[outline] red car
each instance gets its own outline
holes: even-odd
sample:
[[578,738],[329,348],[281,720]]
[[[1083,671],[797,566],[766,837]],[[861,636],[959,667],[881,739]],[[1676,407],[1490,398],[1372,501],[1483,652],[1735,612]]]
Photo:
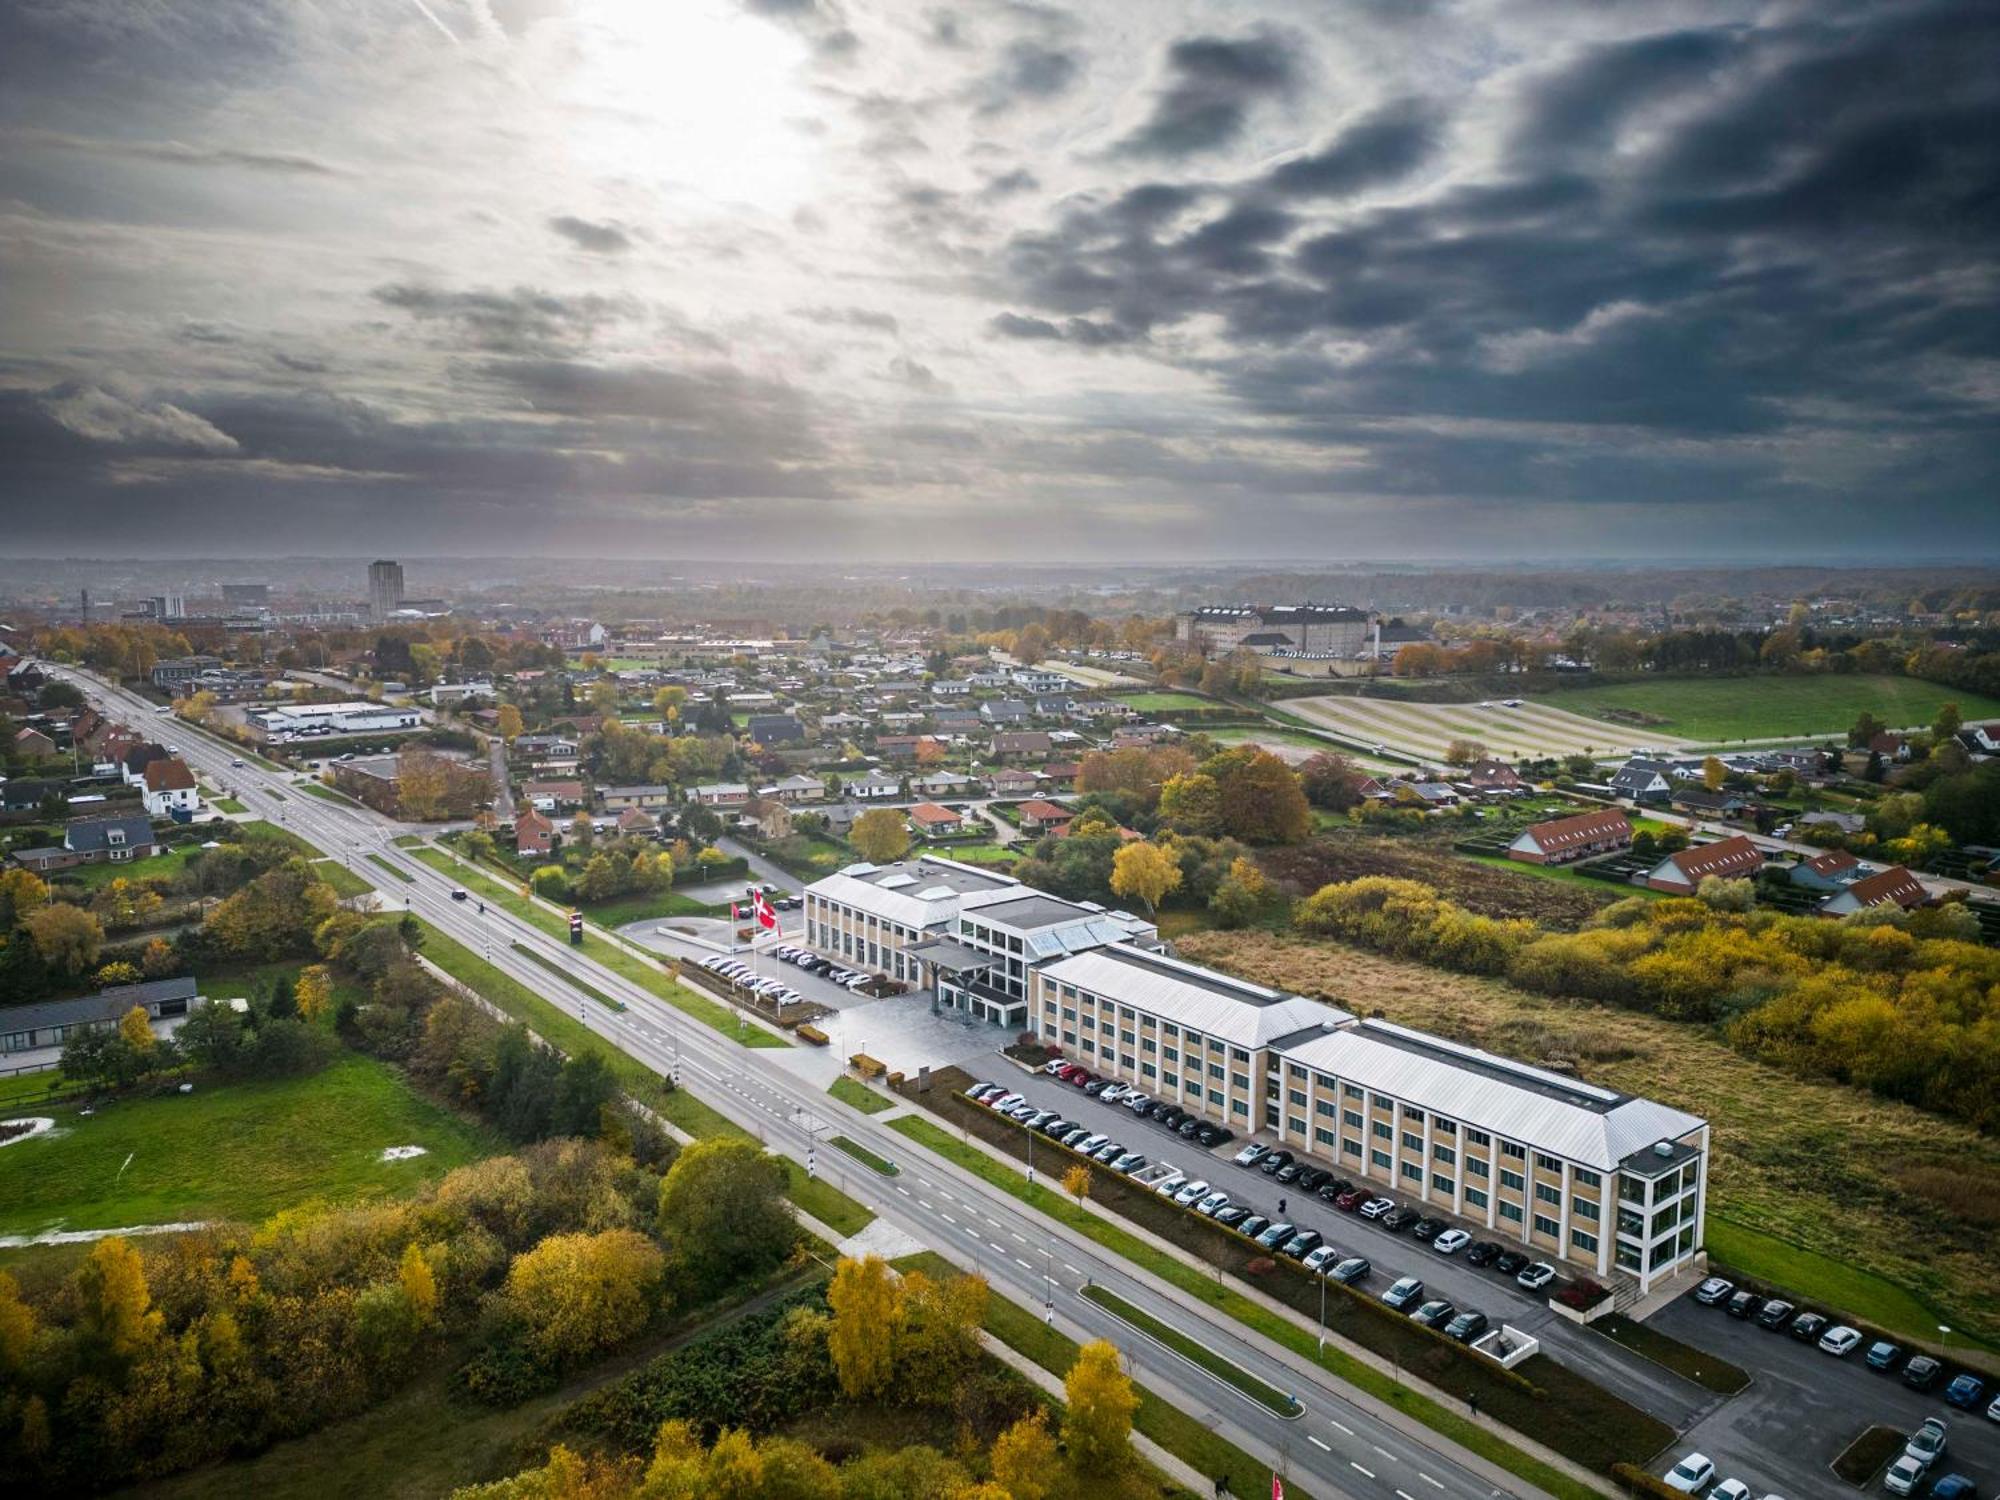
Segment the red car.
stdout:
[[1370,1192],[1364,1188],[1356,1187],[1339,1195],[1335,1200],[1335,1206],[1344,1211],[1355,1212],[1361,1204],[1370,1198]]
[[1081,1087],[1095,1080],[1093,1075],[1087,1070],[1080,1067],[1073,1067],[1061,1076],[1065,1082],[1077,1087]]

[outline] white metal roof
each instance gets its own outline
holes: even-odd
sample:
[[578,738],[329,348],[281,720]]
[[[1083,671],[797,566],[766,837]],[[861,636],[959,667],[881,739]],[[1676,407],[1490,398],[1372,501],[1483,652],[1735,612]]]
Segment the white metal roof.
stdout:
[[1655,1101],[1627,1096],[1476,1049],[1376,1020],[1303,1040],[1284,1049],[1286,1061],[1318,1070],[1527,1146],[1603,1171],[1614,1170],[1622,1160],[1660,1141],[1683,1136],[1705,1124],[1700,1118]]
[[1263,1047],[1275,1038],[1317,1026],[1352,1022],[1352,1015],[1322,1002],[1270,989],[1161,955],[1120,944],[1092,949],[1043,966],[1041,972],[1058,981],[1245,1048]]

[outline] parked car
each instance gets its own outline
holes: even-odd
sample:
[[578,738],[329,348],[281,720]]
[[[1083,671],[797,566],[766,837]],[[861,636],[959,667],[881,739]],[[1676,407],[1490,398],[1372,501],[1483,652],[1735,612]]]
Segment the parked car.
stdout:
[[1942,1456],[1948,1447],[1948,1428],[1940,1417],[1927,1417],[1919,1426],[1907,1441],[1904,1451],[1906,1455],[1928,1466]]
[[1722,1479],[1709,1491],[1708,1500],[1756,1500],[1747,1482],[1732,1477]]
[[1528,1263],[1528,1257],[1522,1252],[1504,1249],[1490,1261],[1491,1269],[1503,1276],[1517,1275]]
[[1434,1236],[1431,1243],[1434,1252],[1447,1256],[1455,1254],[1472,1242],[1471,1237],[1466,1231],[1455,1229],[1446,1229]]
[[1356,1186],[1339,1193],[1335,1200],[1335,1206],[1341,1210],[1351,1212],[1358,1211],[1365,1202],[1372,1201],[1371,1196],[1366,1189]]
[[1087,1095],[1095,1097],[1100,1095],[1110,1082],[1109,1080],[1093,1078],[1083,1085],[1084,1091]]
[[1978,1500],[1976,1487],[1966,1475],[1951,1472],[1934,1482],[1930,1491],[1930,1500]]
[[1400,1278],[1381,1294],[1381,1300],[1391,1308],[1401,1311],[1421,1302],[1425,1288],[1421,1278],[1406,1276]]
[[1058,1138],[1060,1144],[1073,1149],[1077,1148],[1091,1133],[1088,1127],[1079,1125],[1065,1132]]
[[1698,1493],[1715,1474],[1715,1467],[1712,1461],[1701,1453],[1691,1453],[1675,1464],[1664,1477],[1665,1486],[1672,1491],[1691,1494]]
[[1982,1405],[1985,1388],[1984,1382],[1978,1377],[1969,1373],[1960,1373],[1946,1386],[1943,1396],[1948,1404],[1968,1411],[1975,1410]]
[[1126,1175],[1131,1175],[1147,1165],[1147,1159],[1144,1155],[1134,1152],[1124,1152],[1111,1162],[1113,1170]]
[[1552,1266],[1544,1262],[1536,1262],[1519,1272],[1516,1277],[1517,1284],[1523,1288],[1532,1291],[1538,1291],[1548,1286],[1555,1278],[1556,1272]]
[[1443,1330],[1448,1337],[1469,1344],[1484,1334],[1490,1326],[1489,1320],[1484,1313],[1476,1310],[1461,1311]]
[[2000,1424],[2000,1395],[1996,1395],[1986,1408],[1985,1416],[1990,1420]]
[[1196,1127],[1195,1136],[1197,1142],[1205,1148],[1212,1148],[1223,1144],[1233,1138],[1233,1133],[1228,1128],[1204,1121]]
[[1093,1158],[1101,1163],[1108,1164],[1126,1152],[1123,1144],[1115,1141],[1109,1141],[1092,1154]]
[[1321,1185],[1331,1179],[1332,1173],[1324,1168],[1309,1166],[1301,1170],[1296,1181],[1300,1192],[1316,1192]]
[[1268,1147],[1256,1142],[1249,1142],[1233,1156],[1232,1160],[1236,1165],[1248,1167],[1257,1165],[1270,1152]]
[[1412,1207],[1405,1206],[1395,1208],[1383,1214],[1379,1219],[1380,1225],[1391,1232],[1400,1233],[1417,1223],[1421,1217],[1420,1213]]
[[1889,1493],[1904,1496],[1914,1495],[1930,1466],[1905,1454],[1901,1454],[1893,1461],[1883,1475],[1883,1486]]
[[1921,1391],[1930,1389],[1936,1382],[1942,1370],[1942,1364],[1936,1359],[1927,1355],[1915,1355],[1910,1358],[1903,1368],[1901,1379],[1906,1386]]
[[1109,1137],[1102,1133],[1090,1133],[1074,1148],[1087,1156],[1093,1153],[1108,1141]]
[[1434,1240],[1446,1227],[1442,1220],[1429,1216],[1420,1217],[1412,1227],[1413,1237],[1419,1241],[1428,1243]]
[[1193,1139],[1204,1124],[1199,1118],[1191,1115],[1176,1127],[1176,1134],[1184,1138]]
[[1904,1352],[1894,1343],[1884,1340],[1878,1340],[1870,1345],[1865,1356],[1865,1362],[1868,1368],[1880,1372],[1886,1372],[1894,1369],[1900,1363]]
[[1796,1310],[1795,1305],[1781,1299],[1773,1298],[1765,1303],[1754,1319],[1759,1326],[1775,1331],[1781,1329],[1789,1322]]
[[1329,1180],[1316,1190],[1316,1196],[1329,1203],[1337,1205],[1340,1196],[1353,1190],[1353,1185],[1347,1180],[1335,1177]]
[[1211,1185],[1205,1180],[1195,1179],[1185,1184],[1173,1194],[1172,1202],[1180,1206],[1187,1206],[1195,1203],[1211,1191]]
[[990,1101],[995,1109],[1003,1112],[1008,1111],[1024,1101],[1022,1096],[1017,1093],[1005,1093],[997,1099]]
[[1272,1222],[1266,1217],[1253,1212],[1233,1226],[1239,1234],[1254,1239]]
[[1447,1299],[1435,1299],[1424,1303],[1410,1314],[1412,1320],[1427,1327],[1439,1328],[1450,1322],[1457,1312],[1456,1306]]
[[1292,1153],[1286,1150],[1280,1149],[1271,1152],[1259,1163],[1258,1168],[1264,1175],[1273,1176],[1285,1167],[1290,1166],[1295,1159]]
[[1476,1267],[1483,1267],[1491,1263],[1502,1251],[1502,1247],[1495,1242],[1475,1240],[1464,1252],[1467,1263]]
[[1072,1122],[1061,1116],[1057,1115],[1038,1128],[1047,1136],[1053,1139],[1059,1137],[1070,1129],[1077,1122]]
[[1298,1178],[1303,1169],[1297,1162],[1292,1162],[1278,1169],[1274,1176],[1276,1181],[1281,1184],[1290,1184]]
[[1296,1226],[1282,1221],[1278,1221],[1269,1224],[1266,1228],[1255,1236],[1256,1243],[1263,1248],[1274,1250],[1296,1233]]
[[1227,1206],[1217,1211],[1214,1216],[1216,1222],[1226,1227],[1237,1227],[1251,1216],[1251,1210],[1246,1206]]
[[1857,1329],[1844,1325],[1837,1325],[1824,1333],[1818,1343],[1820,1351],[1837,1358],[1844,1358],[1860,1345],[1862,1336]]
[[1355,1285],[1366,1279],[1372,1272],[1372,1264],[1366,1257],[1354,1256],[1338,1262],[1328,1274],[1333,1279],[1346,1285]]
[[1733,1294],[1725,1307],[1725,1311],[1732,1317],[1747,1320],[1753,1317],[1762,1307],[1763,1299],[1757,1295],[1746,1290],[1740,1290]]
[[1124,1085],[1116,1082],[1108,1082],[1096,1093],[1101,1103],[1114,1103],[1124,1096],[1126,1090]]
[[1789,1336],[1801,1342],[1816,1343],[1830,1325],[1830,1319],[1823,1315],[1805,1311],[1794,1318],[1787,1332]]
[[1028,1128],[1039,1131],[1050,1122],[1061,1118],[1054,1110],[1038,1109],[1026,1117],[1024,1122]]
[[1378,1220],[1395,1209],[1396,1205],[1392,1199],[1377,1196],[1360,1205],[1358,1212],[1365,1219]]
[[1289,1258],[1302,1262],[1311,1252],[1322,1244],[1323,1236],[1316,1230],[1307,1229],[1294,1234],[1281,1248],[1281,1253]]

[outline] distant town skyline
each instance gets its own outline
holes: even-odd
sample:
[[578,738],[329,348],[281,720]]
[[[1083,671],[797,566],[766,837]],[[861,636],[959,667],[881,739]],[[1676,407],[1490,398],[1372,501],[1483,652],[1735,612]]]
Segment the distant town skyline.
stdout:
[[2000,556],[2000,295],[1991,272],[2000,159],[2000,11],[1972,0],[1699,0],[1669,8],[1408,0],[903,5],[884,0],[369,0],[327,10],[248,0],[34,0],[0,9],[0,505],[14,557],[386,556],[1148,563],[1345,559],[1863,562]]

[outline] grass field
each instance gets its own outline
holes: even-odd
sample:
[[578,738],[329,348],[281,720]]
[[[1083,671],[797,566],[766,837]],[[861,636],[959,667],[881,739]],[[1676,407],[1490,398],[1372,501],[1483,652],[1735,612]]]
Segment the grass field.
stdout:
[[53,883],[56,889],[72,884],[90,890],[96,890],[118,879],[137,881],[176,875],[200,849],[199,844],[191,843],[176,846],[164,853],[143,860],[83,865],[57,872]]
[[1798,1079],[1739,1055],[1712,1032],[1637,1012],[1541,997],[1504,984],[1334,944],[1259,933],[1199,932],[1176,939],[1182,957],[1408,1025],[1531,1062],[1574,1066],[1586,1080],[1650,1097],[1704,1116],[1714,1127],[1708,1245],[1716,1258],[1817,1301],[1912,1337],[1934,1338],[1938,1322],[1990,1342],[2000,1339],[2000,1262],[1991,1253],[1993,1231],[2000,1226],[2000,1143],[1957,1124],[1839,1084]]
[[[498,1148],[495,1137],[413,1092],[392,1069],[358,1054],[341,1052],[327,1068],[309,1077],[200,1087],[194,1092],[117,1102],[83,1118],[72,1106],[53,1109],[59,1129],[7,1148],[6,1171],[0,1173],[0,1233],[32,1234],[52,1229],[104,1228],[216,1218],[256,1220],[311,1198],[346,1199],[402,1192]],[[380,1151],[398,1145],[424,1145],[428,1155],[404,1161],[381,1163]]]
[[868,1114],[876,1114],[894,1107],[895,1101],[875,1091],[857,1079],[844,1076],[835,1080],[826,1091],[833,1097]]
[[230,814],[240,814],[247,811],[246,805],[234,797],[221,797],[213,799],[212,804],[216,810]]
[[1661,732],[1699,743],[1782,737],[1842,736],[1864,710],[1895,728],[1928,725],[1943,704],[1956,701],[1966,722],[2000,716],[2000,701],[1905,677],[1881,675],[1715,677],[1601,685],[1560,692],[1536,701],[1547,707],[1600,718],[1637,714],[1656,721]]
[[383,855],[371,851],[366,854],[368,861],[392,877],[405,883],[414,883],[416,878],[399,866],[392,863]]
[[1190,693],[1167,690],[1120,695],[1117,701],[1142,712],[1161,713],[1215,708],[1220,706],[1217,701]]
[[1637,744],[1677,751],[1686,743],[1663,728],[1636,729],[1589,717],[1569,705],[1570,693],[1543,703],[1525,703],[1510,709],[1497,699],[1488,704],[1438,704],[1349,696],[1308,697],[1286,700],[1286,709],[1307,723],[1328,730],[1366,751],[1379,746],[1387,752],[1431,763],[1441,762],[1452,740],[1472,740],[1484,746],[1489,753],[1508,760],[1585,753],[1601,757],[1624,754]]
[[368,895],[375,889],[371,884],[347,868],[340,861],[330,858],[323,858],[312,861],[315,873],[333,888],[339,897],[346,898]]

